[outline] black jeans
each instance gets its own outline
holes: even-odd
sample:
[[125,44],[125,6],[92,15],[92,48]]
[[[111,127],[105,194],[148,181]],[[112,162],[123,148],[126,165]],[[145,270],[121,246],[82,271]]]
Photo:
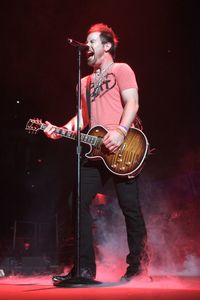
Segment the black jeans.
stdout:
[[113,180],[120,207],[125,218],[129,251],[126,261],[129,266],[128,269],[133,272],[139,269],[142,257],[144,254],[144,249],[146,238],[146,229],[144,219],[141,210],[138,194],[138,190],[137,179],[129,179],[114,175],[105,167],[101,161],[89,161],[85,160],[81,167],[81,227],[80,250],[80,267],[90,269],[95,273],[96,271],[95,256],[92,227],[93,222],[90,210],[90,203],[97,193],[101,191],[103,186],[109,178],[111,176],[113,176]]

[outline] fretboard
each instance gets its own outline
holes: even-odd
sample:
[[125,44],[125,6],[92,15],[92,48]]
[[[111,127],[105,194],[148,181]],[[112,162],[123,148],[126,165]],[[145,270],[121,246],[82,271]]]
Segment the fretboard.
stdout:
[[[88,144],[89,144],[95,147],[100,144],[102,143],[102,139],[99,137],[94,136],[82,133],[81,132],[80,138],[81,142]],[[73,131],[69,131],[68,129],[57,127],[55,127],[55,133],[60,135],[66,138],[73,139],[71,140],[76,140],[77,138],[77,136],[75,132]],[[44,130],[47,126],[46,124],[42,123],[40,127],[41,130]]]

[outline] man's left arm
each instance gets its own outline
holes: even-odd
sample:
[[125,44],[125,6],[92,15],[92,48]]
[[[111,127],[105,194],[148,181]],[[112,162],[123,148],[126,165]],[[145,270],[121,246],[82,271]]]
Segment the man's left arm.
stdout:
[[126,127],[127,129],[128,130],[132,124],[136,116],[137,112],[139,108],[138,94],[138,90],[134,88],[130,88],[130,89],[123,90],[121,94],[124,104],[124,108],[121,119],[120,124]]

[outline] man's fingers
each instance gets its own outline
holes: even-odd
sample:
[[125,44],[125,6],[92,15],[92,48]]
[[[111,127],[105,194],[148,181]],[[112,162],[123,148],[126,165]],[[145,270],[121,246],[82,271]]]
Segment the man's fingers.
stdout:
[[44,130],[44,132],[48,135],[50,135],[55,132],[55,126],[53,126],[50,122],[46,121],[45,123],[47,126]]

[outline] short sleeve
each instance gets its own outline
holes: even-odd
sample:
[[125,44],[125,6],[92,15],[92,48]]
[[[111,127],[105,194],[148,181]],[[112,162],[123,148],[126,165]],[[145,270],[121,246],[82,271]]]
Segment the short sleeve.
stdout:
[[138,87],[135,74],[131,67],[127,64],[123,63],[118,63],[117,65],[116,63],[115,74],[119,88],[122,91],[126,89],[133,88],[139,89],[138,88]]

